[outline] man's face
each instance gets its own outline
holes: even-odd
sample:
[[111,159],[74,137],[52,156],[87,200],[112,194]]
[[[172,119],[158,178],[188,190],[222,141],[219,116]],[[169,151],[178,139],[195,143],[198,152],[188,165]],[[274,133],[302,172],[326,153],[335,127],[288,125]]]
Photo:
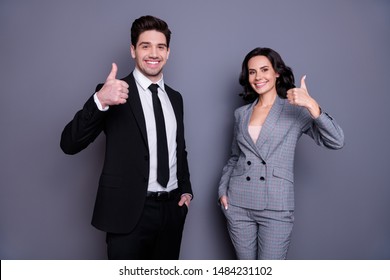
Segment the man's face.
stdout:
[[162,73],[163,68],[166,63],[169,56],[170,51],[167,45],[166,38],[164,34],[155,30],[149,30],[141,33],[139,37],[135,47],[131,44],[131,54],[136,63],[137,69],[153,82],[156,82],[161,79]]

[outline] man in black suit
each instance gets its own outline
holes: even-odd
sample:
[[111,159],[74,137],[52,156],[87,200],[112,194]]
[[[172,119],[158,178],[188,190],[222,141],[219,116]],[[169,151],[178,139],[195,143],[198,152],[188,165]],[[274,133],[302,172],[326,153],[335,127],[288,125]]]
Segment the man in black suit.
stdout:
[[179,259],[179,254],[183,228],[189,205],[193,195],[189,175],[184,134],[183,113],[183,102],[181,94],[164,84],[162,70],[169,56],[170,30],[164,21],[152,16],[143,16],[134,21],[131,30],[131,53],[136,65],[134,71],[122,80],[116,79],[117,67],[113,62],[111,71],[104,84],[98,85],[95,92],[87,101],[82,110],[78,111],[72,121],[64,128],[61,138],[61,148],[67,154],[75,154],[87,147],[103,131],[106,136],[106,145],[104,165],[100,178],[92,221],[93,226],[107,233],[108,259]]

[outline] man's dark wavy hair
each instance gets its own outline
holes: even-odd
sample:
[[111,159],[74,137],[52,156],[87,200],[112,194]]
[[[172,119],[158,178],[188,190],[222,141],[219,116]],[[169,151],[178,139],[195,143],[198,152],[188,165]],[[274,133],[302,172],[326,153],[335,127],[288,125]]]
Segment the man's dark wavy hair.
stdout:
[[167,47],[169,48],[170,40],[171,36],[171,32],[166,22],[156,17],[148,15],[139,18],[134,21],[131,28],[131,43],[135,48],[138,41],[140,34],[146,31],[153,30],[159,31],[165,35],[167,43]]
[[279,74],[279,76],[276,81],[276,87],[277,93],[280,98],[287,99],[287,91],[292,88],[295,88],[294,82],[295,82],[293,73],[290,67],[286,66],[280,55],[275,51],[269,48],[256,48],[247,54],[242,64],[242,70],[239,78],[239,82],[243,87],[244,91],[240,94],[245,101],[252,102],[258,98],[258,95],[253,89],[249,83],[249,78],[248,63],[251,58],[257,56],[264,56],[268,58],[275,72]]

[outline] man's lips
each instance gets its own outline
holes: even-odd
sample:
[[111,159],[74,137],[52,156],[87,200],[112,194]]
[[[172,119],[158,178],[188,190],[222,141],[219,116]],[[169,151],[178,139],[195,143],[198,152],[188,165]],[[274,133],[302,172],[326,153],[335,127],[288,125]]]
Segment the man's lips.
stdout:
[[146,62],[146,64],[154,66],[152,65],[158,65],[160,62],[161,61],[149,60],[144,61]]

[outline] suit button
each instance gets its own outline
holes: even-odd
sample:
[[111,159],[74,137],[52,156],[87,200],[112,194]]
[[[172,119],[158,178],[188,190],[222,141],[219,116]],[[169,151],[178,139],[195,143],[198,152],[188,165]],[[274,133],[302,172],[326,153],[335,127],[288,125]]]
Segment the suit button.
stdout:
[[264,165],[267,163],[263,160],[262,163]]
[[265,181],[265,179],[262,175],[260,178],[261,181]]
[[245,178],[247,179],[245,180],[250,181],[250,177],[249,176]]
[[250,165],[251,165],[251,161],[247,161],[247,164]]

